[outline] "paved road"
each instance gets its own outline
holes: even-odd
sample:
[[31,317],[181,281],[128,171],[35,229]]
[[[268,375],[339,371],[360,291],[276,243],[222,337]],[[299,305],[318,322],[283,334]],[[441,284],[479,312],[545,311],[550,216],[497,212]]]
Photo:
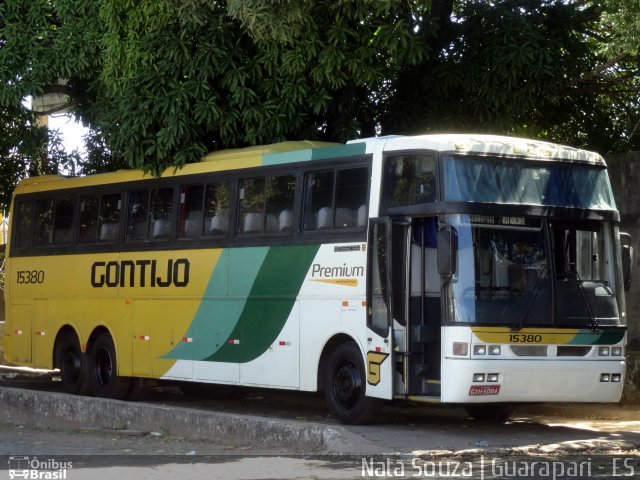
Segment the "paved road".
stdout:
[[61,478],[65,480],[122,479],[176,480],[185,479],[295,479],[408,478],[470,478],[475,480],[516,478],[521,479],[543,479],[640,478],[640,456],[637,451],[604,455],[595,453],[575,455],[557,452],[553,454],[522,455],[515,453],[496,453],[430,454],[395,456],[382,455],[376,456],[322,456],[296,455],[277,449],[254,449],[250,447],[213,442],[198,442],[187,439],[119,431],[49,431],[17,426],[0,425],[0,470],[0,479],[9,477],[9,468],[29,469],[29,478]]

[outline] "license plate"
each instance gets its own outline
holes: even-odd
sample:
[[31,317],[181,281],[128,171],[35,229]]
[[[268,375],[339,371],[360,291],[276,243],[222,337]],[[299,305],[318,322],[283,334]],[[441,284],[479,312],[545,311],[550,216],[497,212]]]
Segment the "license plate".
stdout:
[[470,386],[469,395],[472,396],[479,396],[494,395],[498,395],[500,390],[500,385],[484,385],[480,386],[476,385]]

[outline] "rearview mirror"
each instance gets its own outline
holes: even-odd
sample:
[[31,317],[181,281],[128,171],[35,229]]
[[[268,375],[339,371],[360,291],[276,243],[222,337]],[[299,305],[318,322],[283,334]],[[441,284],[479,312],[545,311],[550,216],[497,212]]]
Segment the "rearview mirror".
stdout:
[[631,285],[631,266],[633,258],[633,248],[631,244],[631,236],[626,233],[620,233],[621,254],[622,260],[622,269],[624,285],[624,290],[629,292]]
[[450,277],[457,271],[457,258],[458,240],[457,231],[452,227],[447,225],[442,227],[438,232],[437,243],[437,262],[440,275]]

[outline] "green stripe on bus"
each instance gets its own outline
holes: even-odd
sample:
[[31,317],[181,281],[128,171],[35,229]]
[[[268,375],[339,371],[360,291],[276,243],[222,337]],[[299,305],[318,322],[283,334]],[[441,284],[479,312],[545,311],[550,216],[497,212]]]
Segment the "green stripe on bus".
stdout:
[[266,166],[273,165],[291,163],[307,161],[311,160],[312,156],[312,149],[304,149],[288,152],[277,153],[269,154],[265,154],[263,157],[262,164]]
[[[227,249],[223,251],[210,279],[200,305],[192,322],[184,337],[194,338],[194,342],[186,343],[179,343],[162,358],[178,359],[201,360],[215,353],[226,341],[238,323],[241,314],[245,306],[246,299],[249,295],[269,250],[269,247],[252,247],[239,249]],[[234,266],[234,272],[230,275],[229,268],[230,264]]]
[[357,155],[361,155],[366,153],[366,142],[360,142],[358,143],[320,148],[312,150],[312,160],[317,160],[335,158]]
[[619,343],[623,338],[625,334],[625,329],[618,328],[612,329],[603,328],[602,330],[595,332],[588,330],[580,330],[572,340],[567,344],[596,345],[610,345]]
[[366,144],[364,143],[358,143],[346,145],[339,145],[285,152],[265,154],[262,160],[262,165],[274,165],[308,161],[313,160],[319,160],[360,155],[366,153]]
[[256,279],[238,322],[225,343],[212,355],[205,359],[211,361],[246,363],[262,355],[270,347],[282,330],[293,308],[299,291],[312,262],[319,249],[319,245],[304,245],[300,246],[274,247],[270,248]]

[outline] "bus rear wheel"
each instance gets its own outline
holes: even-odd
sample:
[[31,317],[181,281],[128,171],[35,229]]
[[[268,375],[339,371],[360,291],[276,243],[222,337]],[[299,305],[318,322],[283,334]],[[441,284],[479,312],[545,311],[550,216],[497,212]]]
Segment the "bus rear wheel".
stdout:
[[89,357],[89,381],[94,394],[99,397],[118,399],[126,399],[131,389],[132,382],[130,377],[122,377],[117,375],[117,363],[114,344],[111,336],[107,334],[102,334],[95,341],[91,349]]
[[345,424],[367,424],[381,408],[383,400],[366,396],[366,375],[360,350],[352,341],[340,345],[329,355],[324,374],[324,392],[328,408],[334,417]]
[[488,422],[503,423],[509,420],[514,411],[514,407],[510,405],[500,404],[481,404],[477,405],[468,405],[466,408],[467,413],[475,420]]
[[60,371],[61,383],[65,391],[71,394],[86,395],[90,393],[90,386],[86,376],[86,357],[81,350],[79,341],[76,335],[72,333],[64,333],[58,340],[56,346],[56,365]]

